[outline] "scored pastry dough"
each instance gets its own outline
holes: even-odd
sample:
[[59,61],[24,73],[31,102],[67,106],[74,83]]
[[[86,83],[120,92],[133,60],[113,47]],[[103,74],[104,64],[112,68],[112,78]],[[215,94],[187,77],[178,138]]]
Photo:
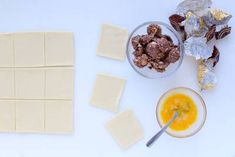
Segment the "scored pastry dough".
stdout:
[[13,67],[14,65],[14,51],[13,42],[13,38],[11,34],[0,34],[0,67]]
[[46,112],[45,117],[45,131],[48,133],[72,133],[73,131],[73,105],[72,101],[54,100],[46,100],[45,105],[46,108],[45,109]]
[[67,32],[46,32],[45,35],[45,45],[46,65],[50,66],[59,65],[73,65],[74,55],[74,54],[73,33]]
[[92,95],[90,100],[90,104],[97,107],[101,108],[106,109],[113,112],[117,112],[119,103],[126,81],[123,79],[111,76],[100,74],[98,74],[95,82]]
[[7,68],[5,69],[1,68],[0,71],[0,98],[14,98],[14,73],[13,69]]
[[45,73],[43,69],[16,69],[15,72],[15,88],[16,98],[25,99],[42,99],[44,98],[45,88],[44,89],[45,83]]
[[74,67],[73,69],[74,52],[73,33],[63,32],[50,32],[46,33],[42,32],[30,32],[24,33],[0,34],[0,106],[0,132],[40,133],[68,133],[73,132],[73,105]]
[[18,67],[28,67],[43,66],[44,64],[44,33],[42,32],[29,32],[27,33],[16,33],[12,36],[14,36],[14,40],[15,58],[15,66]]
[[71,68],[52,68],[46,70],[46,99],[72,99],[73,97],[73,84],[74,78],[73,69]]
[[14,132],[15,130],[15,104],[14,100],[0,100],[0,131],[3,132]]
[[128,38],[128,31],[124,29],[115,26],[104,24],[103,23],[101,30],[100,40],[99,41],[97,51],[97,55],[119,60],[124,60],[126,55],[125,54],[126,49],[126,45]]
[[142,139],[144,136],[143,130],[140,125],[139,122],[132,111],[128,109],[128,110],[118,114],[118,115],[108,122],[107,122],[105,126],[106,128],[112,136],[121,147],[126,149],[127,148],[138,141]]
[[40,133],[44,132],[44,110],[44,100],[16,100],[16,131],[19,132],[35,132]]

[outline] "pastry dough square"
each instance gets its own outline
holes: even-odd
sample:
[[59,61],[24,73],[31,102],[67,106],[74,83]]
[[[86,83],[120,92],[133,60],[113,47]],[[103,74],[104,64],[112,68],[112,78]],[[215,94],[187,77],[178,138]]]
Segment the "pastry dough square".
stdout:
[[9,68],[3,69],[1,67],[0,72],[0,98],[14,98],[14,70]]
[[3,132],[14,132],[15,130],[15,102],[12,100],[0,100],[0,131]]
[[30,67],[43,66],[44,64],[44,33],[42,32],[32,32],[28,33],[15,33],[14,35],[14,39],[15,57],[15,66],[18,67]]
[[126,55],[125,56],[126,49],[126,45],[128,38],[128,31],[124,29],[115,26],[104,24],[103,23],[101,30],[100,40],[99,41],[97,51],[97,55],[114,59],[119,60],[124,60]]
[[43,99],[45,94],[45,73],[43,69],[37,69],[31,68],[33,69],[16,69],[15,72],[15,88],[16,98],[23,99]]
[[98,74],[94,85],[93,91],[90,102],[91,105],[101,108],[114,112],[117,112],[120,99],[126,82],[124,79],[118,78],[111,76],[100,74]]
[[72,101],[56,100],[46,100],[45,106],[45,110],[46,114],[45,115],[45,127],[46,133],[72,133],[73,131],[73,105]]
[[55,69],[47,69],[46,72],[46,99],[73,99],[73,87],[74,77],[74,73],[72,68],[57,68]]
[[106,128],[112,136],[121,147],[125,149],[143,138],[144,136],[143,130],[139,122],[132,111],[128,109],[129,110],[123,111],[125,112],[120,113],[115,117],[113,119],[106,123]]
[[45,45],[46,65],[50,66],[61,65],[73,65],[74,53],[74,52],[73,33],[65,32],[49,32],[45,33]]
[[42,100],[16,100],[16,130],[17,132],[21,132],[28,133],[26,132],[37,133],[43,133],[44,131],[44,123],[45,117],[44,119],[45,114],[44,109],[44,101]]
[[13,67],[14,65],[14,53],[13,38],[11,34],[0,34],[0,67]]

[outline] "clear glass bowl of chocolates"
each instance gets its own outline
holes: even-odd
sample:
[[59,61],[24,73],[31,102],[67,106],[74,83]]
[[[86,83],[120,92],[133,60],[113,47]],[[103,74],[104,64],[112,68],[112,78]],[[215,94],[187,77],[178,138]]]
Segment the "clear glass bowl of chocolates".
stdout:
[[126,51],[128,60],[134,70],[141,75],[147,78],[153,78],[151,79],[159,78],[163,78],[169,76],[178,70],[178,69],[182,63],[184,56],[184,47],[180,35],[172,27],[165,23],[156,21],[146,22],[136,27],[130,35],[128,40],[127,45]]

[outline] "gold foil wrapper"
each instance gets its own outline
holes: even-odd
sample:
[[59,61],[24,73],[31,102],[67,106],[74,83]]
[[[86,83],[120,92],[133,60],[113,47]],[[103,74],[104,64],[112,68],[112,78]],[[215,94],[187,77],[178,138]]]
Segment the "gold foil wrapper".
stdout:
[[191,37],[189,38],[184,42],[185,54],[189,56],[193,56],[196,60],[204,59],[208,59],[212,54],[213,52],[209,47],[206,42],[207,42],[207,39],[203,37]]
[[210,0],[184,0],[184,1],[180,3],[177,7],[177,14],[184,15],[188,12],[191,11],[198,15],[203,11],[207,10],[206,9],[211,7],[212,3],[212,1]]
[[221,26],[227,25],[229,21],[232,17],[233,16],[229,14],[224,12],[224,11],[217,9],[211,9],[207,12],[208,13],[204,15],[203,18],[205,22],[208,26],[214,25],[218,26],[222,25]]
[[181,24],[182,30],[179,29],[184,36],[183,40],[184,42],[185,54],[194,57],[198,62],[198,71],[197,76],[199,85],[202,90],[207,90],[213,88],[217,83],[217,79],[215,74],[214,69],[219,60],[220,52],[214,45],[214,49],[211,48],[212,44],[215,44],[212,39],[214,38],[218,40],[223,38],[228,35],[231,31],[231,27],[228,26],[228,22],[233,16],[219,9],[211,9],[212,1],[210,0],[185,0],[180,3],[177,7],[176,13],[186,18]]
[[231,15],[222,11],[223,10],[215,9],[211,9],[210,12],[215,19],[215,20],[220,21],[226,19],[224,18],[229,18]]
[[213,64],[214,63],[209,60],[200,60],[198,64],[198,81],[201,91],[206,90],[208,90],[216,86],[217,82],[216,76],[214,72]]
[[186,18],[185,21],[182,22],[182,24],[184,27],[186,34],[187,32],[188,37],[192,37],[190,36],[197,37],[204,36],[206,32],[209,29],[206,26],[202,17],[198,16],[195,14],[191,12],[189,12],[186,14]]

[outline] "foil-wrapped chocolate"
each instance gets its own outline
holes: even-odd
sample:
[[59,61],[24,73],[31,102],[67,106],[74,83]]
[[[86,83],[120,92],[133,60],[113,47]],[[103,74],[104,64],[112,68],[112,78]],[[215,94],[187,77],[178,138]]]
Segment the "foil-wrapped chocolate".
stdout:
[[184,27],[184,31],[187,33],[188,37],[193,36],[195,37],[204,36],[207,30],[207,28],[203,20],[203,18],[198,16],[191,12],[189,12],[186,14],[186,18],[185,21],[182,22],[182,24]]
[[229,21],[232,17],[233,16],[229,14],[222,11],[223,10],[215,9],[211,9],[206,13],[207,14],[203,16],[203,18],[205,22],[208,26],[217,25],[227,25]]
[[197,14],[198,15],[202,12],[208,8],[212,5],[212,1],[210,0],[184,0],[184,1],[180,3],[177,7],[177,14],[184,15],[188,12],[191,11]]
[[191,37],[189,38],[184,42],[185,52],[187,55],[195,57],[197,60],[202,59],[207,59],[212,55],[212,51],[207,44],[207,39],[204,37]]
[[217,81],[217,80],[213,67],[213,62],[210,61],[212,60],[201,60],[199,61],[198,70],[198,82],[201,89],[202,90],[207,90],[212,88],[216,85]]

